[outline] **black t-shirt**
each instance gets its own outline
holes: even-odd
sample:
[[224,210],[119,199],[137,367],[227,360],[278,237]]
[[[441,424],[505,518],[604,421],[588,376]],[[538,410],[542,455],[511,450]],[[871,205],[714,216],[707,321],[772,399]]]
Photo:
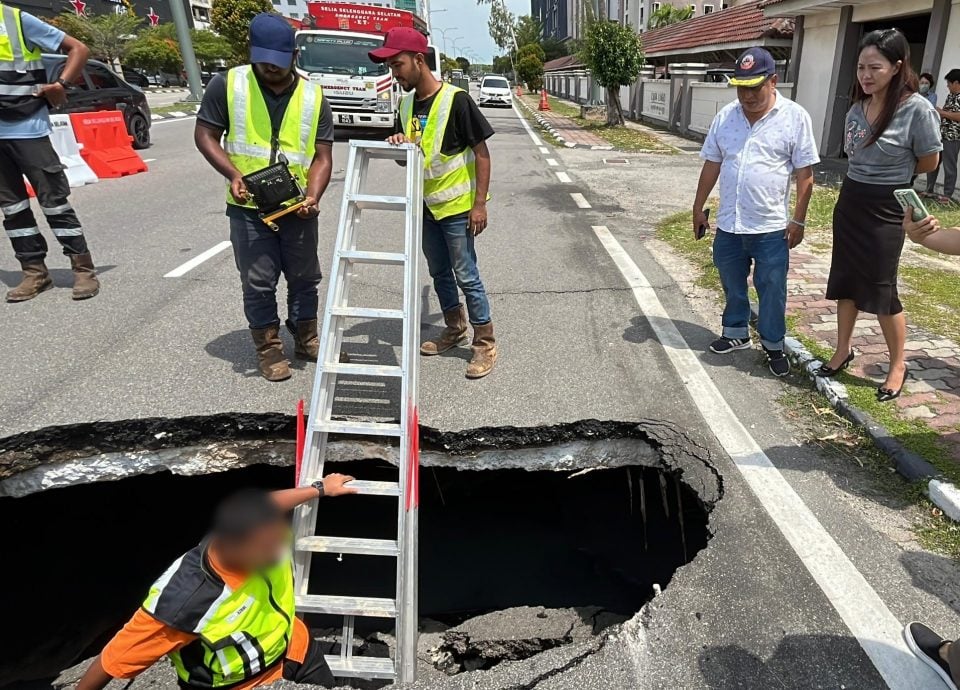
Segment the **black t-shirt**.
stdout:
[[[224,131],[229,131],[229,113],[227,97],[227,84],[225,75],[217,74],[210,81],[205,91],[197,117],[199,122]],[[270,89],[260,85],[271,119],[272,126],[275,131],[279,130],[287,107],[296,87],[300,85],[299,77],[282,93],[276,94]],[[332,144],[334,140],[334,126],[329,101],[324,97],[322,104],[316,139],[316,143],[325,143]]]
[[[464,90],[455,94],[440,153],[447,155],[455,155],[469,148],[473,148],[493,135],[494,131],[471,96]],[[425,121],[428,117],[432,106],[439,92],[423,100],[414,99],[413,116]],[[400,123],[400,127],[405,127],[406,123]]]

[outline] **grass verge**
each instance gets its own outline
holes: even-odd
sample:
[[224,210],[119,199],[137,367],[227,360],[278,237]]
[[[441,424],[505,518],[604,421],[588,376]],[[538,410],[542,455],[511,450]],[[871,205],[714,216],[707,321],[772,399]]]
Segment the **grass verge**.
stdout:
[[580,107],[563,100],[548,95],[548,101],[553,112],[557,114],[571,119],[581,128],[598,136],[606,141],[617,150],[629,152],[654,152],[668,154],[675,153],[674,149],[664,144],[654,135],[645,131],[622,126],[609,126],[598,116],[580,117]]
[[184,112],[190,114],[196,113],[197,103],[178,102],[173,104],[153,107],[150,108],[151,114],[162,115],[166,115],[175,112]]
[[699,273],[694,283],[699,286],[719,291],[721,290],[719,275],[712,258],[712,243],[709,239],[697,240],[692,236],[692,216],[690,212],[679,212],[664,219],[657,225],[656,236],[667,243],[677,251],[695,263]]

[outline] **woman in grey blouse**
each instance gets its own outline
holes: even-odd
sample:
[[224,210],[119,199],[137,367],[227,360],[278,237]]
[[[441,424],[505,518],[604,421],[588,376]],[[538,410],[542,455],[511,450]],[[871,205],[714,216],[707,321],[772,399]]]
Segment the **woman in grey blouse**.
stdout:
[[819,370],[821,376],[834,376],[853,361],[852,335],[859,312],[876,313],[889,351],[890,363],[886,380],[877,390],[877,401],[886,402],[899,397],[908,374],[904,357],[905,321],[897,290],[898,264],[903,245],[902,212],[892,193],[895,189],[911,187],[912,176],[937,169],[941,147],[938,115],[928,100],[917,93],[918,79],[911,66],[909,45],[903,34],[894,29],[869,32],[861,41],[852,106],[847,115],[844,147],[850,163],[834,213],[832,259],[826,297],[837,301],[838,336],[836,354]]

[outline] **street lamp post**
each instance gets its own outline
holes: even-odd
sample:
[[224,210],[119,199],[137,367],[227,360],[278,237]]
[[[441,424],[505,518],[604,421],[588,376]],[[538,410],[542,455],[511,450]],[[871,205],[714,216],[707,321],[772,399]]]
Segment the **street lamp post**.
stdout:
[[187,77],[190,94],[188,98],[190,102],[200,102],[202,98],[202,82],[198,63],[195,54],[185,9],[180,0],[173,0],[170,4],[172,17],[174,22]]
[[449,57],[449,54],[447,50],[447,32],[458,30],[458,27],[448,27],[444,29],[438,28],[432,30],[440,32],[442,37],[443,43],[443,53]]

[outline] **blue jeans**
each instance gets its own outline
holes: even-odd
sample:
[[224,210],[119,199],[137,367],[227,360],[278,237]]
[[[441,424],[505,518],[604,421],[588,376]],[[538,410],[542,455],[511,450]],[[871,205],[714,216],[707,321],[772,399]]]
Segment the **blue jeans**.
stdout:
[[276,292],[281,272],[286,280],[288,301],[287,316],[294,323],[318,318],[318,287],[322,279],[318,256],[318,222],[317,218],[301,219],[292,213],[278,220],[279,231],[273,232],[261,221],[255,212],[231,206],[226,210],[230,221],[230,237],[237,267],[240,273],[243,295],[244,312],[250,328],[260,329],[280,323],[276,298]]
[[441,310],[445,312],[458,308],[460,303],[458,288],[464,293],[469,320],[472,325],[482,325],[491,322],[489,301],[479,275],[474,235],[468,230],[468,213],[437,220],[424,208],[422,247],[440,304]]
[[754,267],[753,281],[759,297],[759,317],[757,327],[763,347],[769,350],[782,350],[785,333],[786,283],[789,264],[789,250],[784,231],[759,234],[734,234],[717,229],[713,246],[713,259],[719,273],[726,300],[722,321],[724,338],[745,339],[749,337],[749,320],[751,314],[747,281],[752,263]]

